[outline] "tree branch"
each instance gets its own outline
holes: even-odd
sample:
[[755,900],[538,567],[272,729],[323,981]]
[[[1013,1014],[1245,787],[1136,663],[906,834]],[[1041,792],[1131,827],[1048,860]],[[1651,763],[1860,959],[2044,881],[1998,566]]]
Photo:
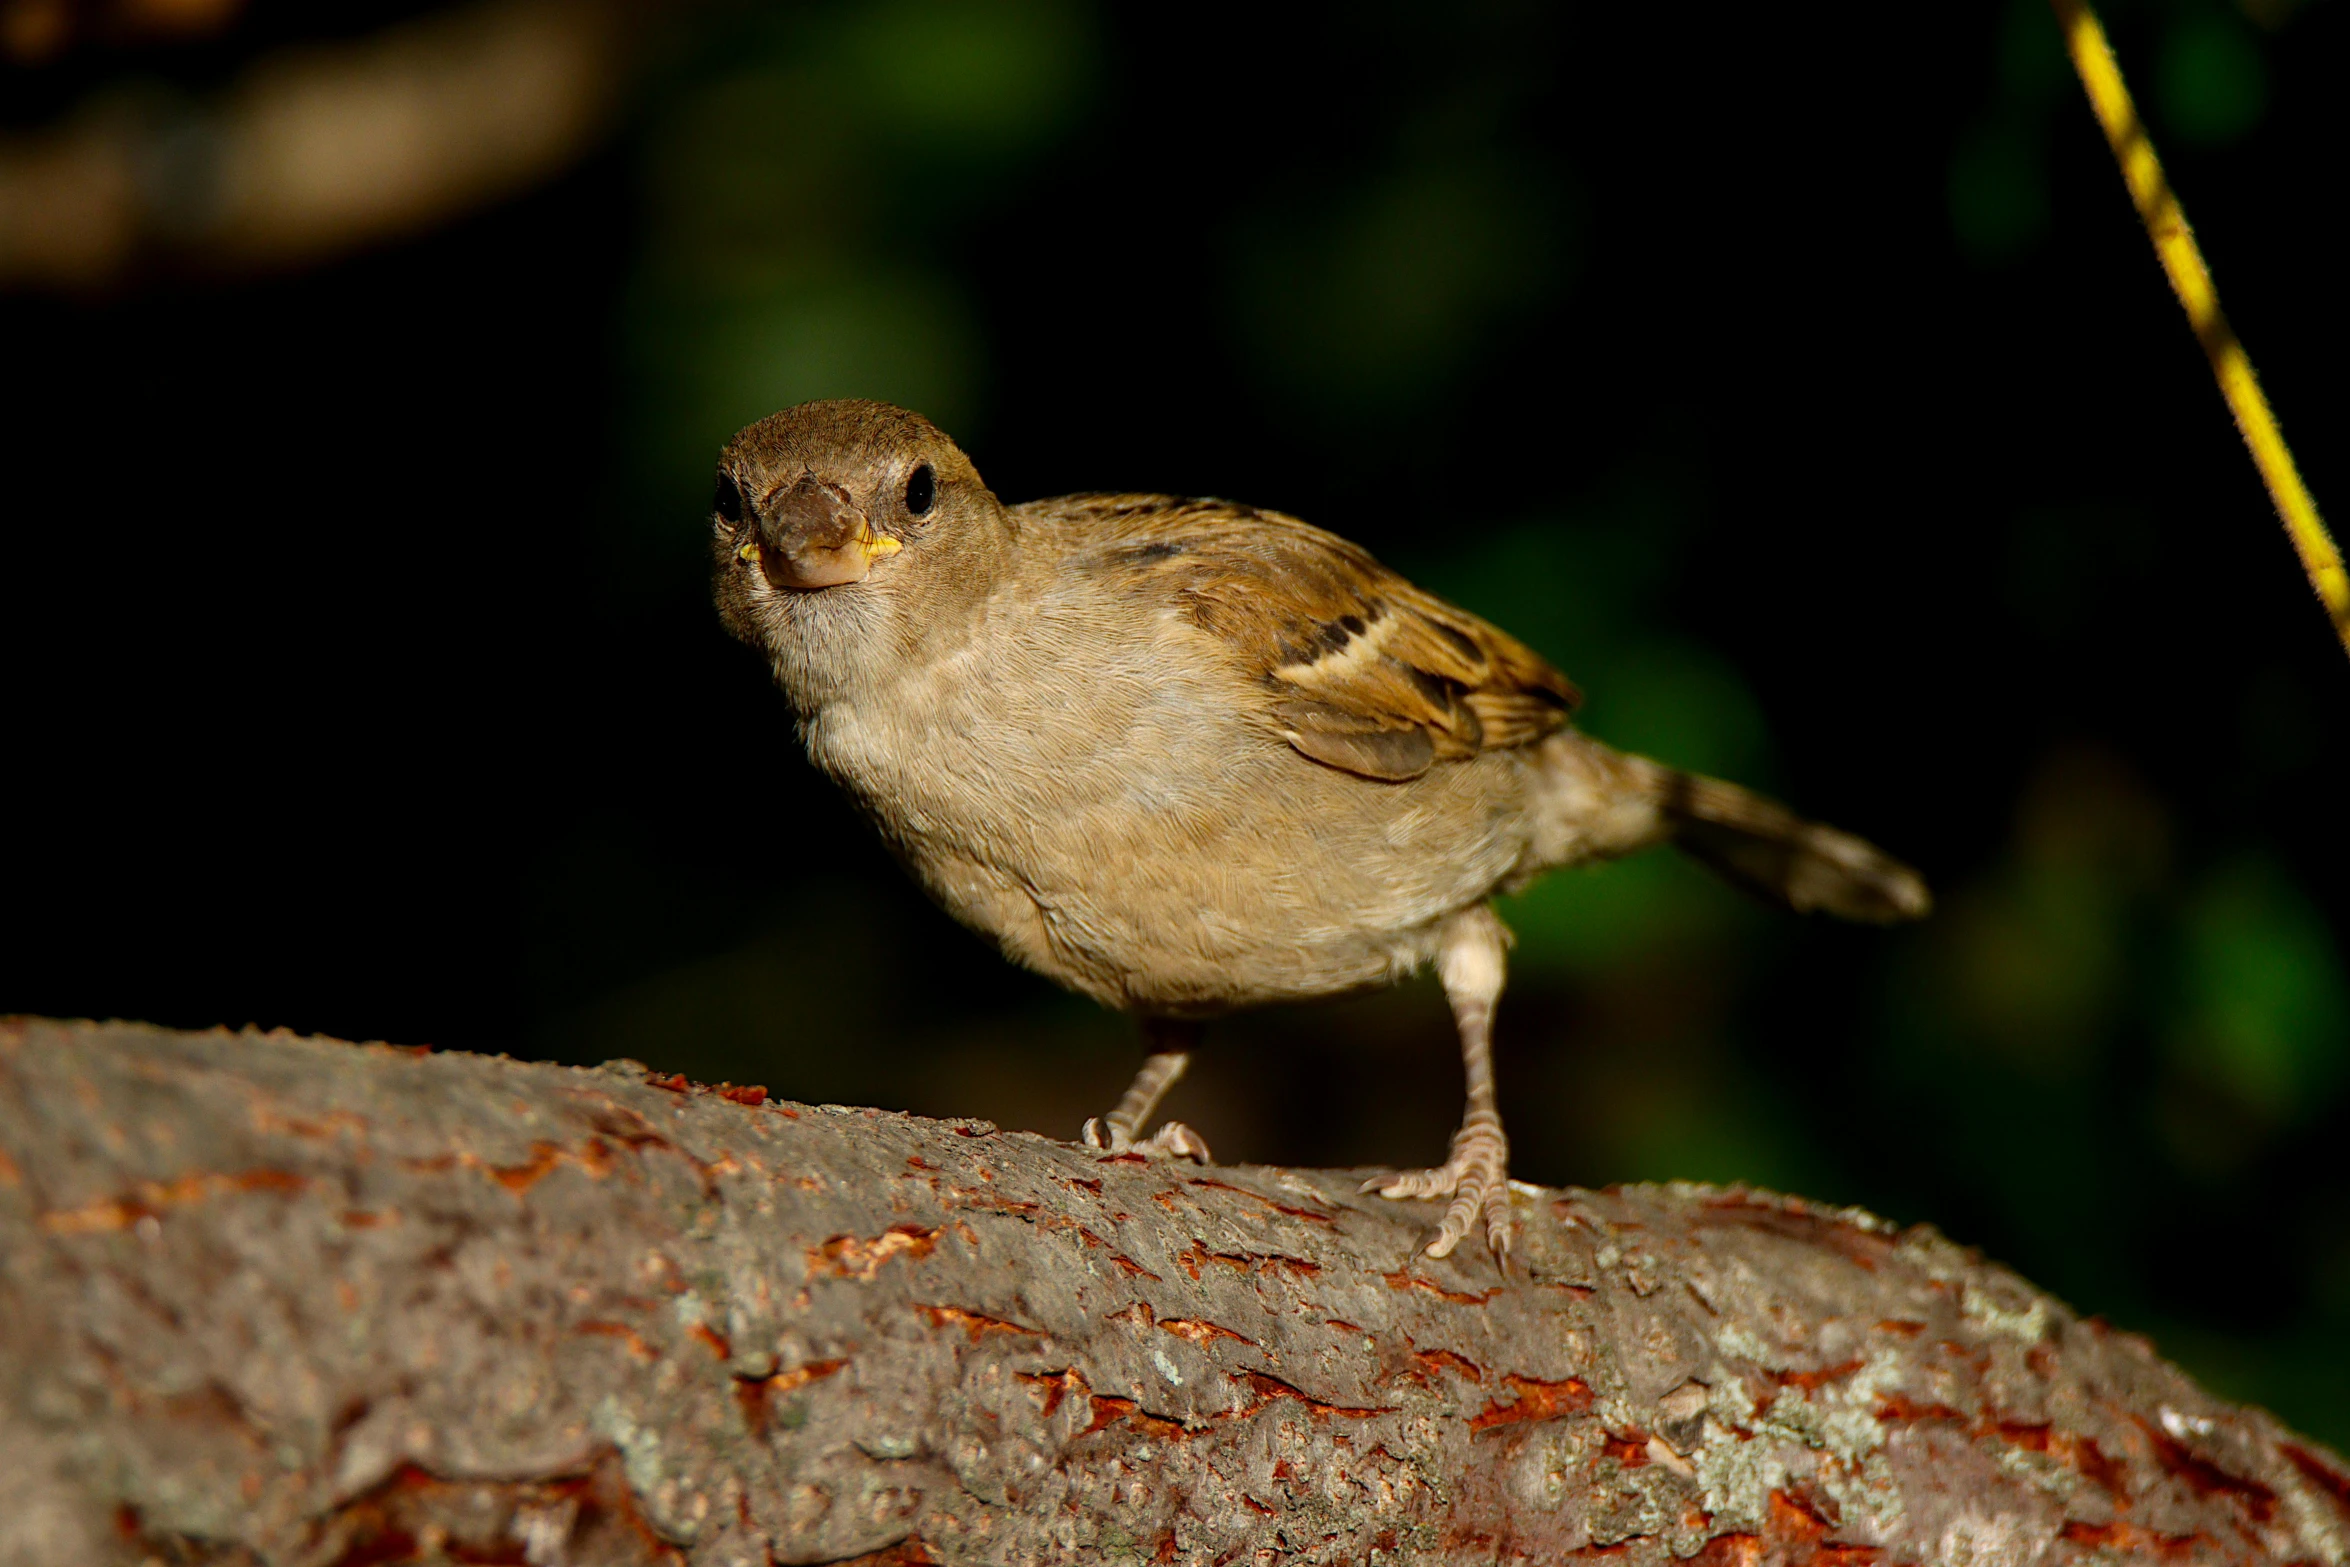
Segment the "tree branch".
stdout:
[[761,1090],[704,1090],[623,1062],[596,1072],[297,1038],[16,1020],[0,1036],[0,1562],[1163,1562],[1495,1562],[1600,1551],[1628,1562],[2057,1562],[2114,1553],[2208,1562],[2350,1558],[2350,1469],[2264,1415],[2213,1400],[2134,1337],[2086,1320],[1934,1233],[1740,1189],[1518,1190],[1527,1276],[1502,1280],[1484,1258],[1420,1259],[1426,1212],[1354,1195],[1354,1174],[1151,1165],[978,1124],[765,1102]]

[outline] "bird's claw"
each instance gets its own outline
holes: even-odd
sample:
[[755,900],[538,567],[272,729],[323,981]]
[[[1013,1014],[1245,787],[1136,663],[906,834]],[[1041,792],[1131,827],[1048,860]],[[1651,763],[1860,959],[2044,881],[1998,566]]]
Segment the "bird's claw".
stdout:
[[1482,1217],[1488,1245],[1504,1270],[1514,1240],[1508,1202],[1507,1139],[1496,1127],[1463,1128],[1456,1136],[1445,1166],[1372,1177],[1359,1188],[1393,1200],[1452,1198],[1437,1231],[1424,1248],[1427,1257],[1447,1257]]
[[1088,1119],[1083,1129],[1082,1141],[1088,1147],[1114,1154],[1132,1153],[1148,1158],[1180,1158],[1204,1165],[1214,1162],[1204,1137],[1180,1121],[1166,1122],[1148,1138],[1136,1139],[1122,1127],[1113,1122],[1105,1129],[1102,1118]]

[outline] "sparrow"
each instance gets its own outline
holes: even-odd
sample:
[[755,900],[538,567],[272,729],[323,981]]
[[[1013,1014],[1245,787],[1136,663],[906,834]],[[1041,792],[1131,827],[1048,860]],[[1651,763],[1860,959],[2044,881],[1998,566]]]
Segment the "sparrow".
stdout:
[[1425,1252],[1443,1258],[1480,1224],[1498,1262],[1510,1251],[1507,1157],[1490,1049],[1510,938],[1491,903],[1545,873],[1669,843],[1748,891],[1786,908],[1881,923],[1922,917],[1930,899],[1919,875],[1868,844],[1733,785],[1612,749],[1570,727],[1580,693],[1555,667],[1504,631],[1420,589],[1347,540],[1281,513],[1215,499],[1091,492],[1004,506],[955,443],[921,415],[874,401],[804,403],[748,426],[722,452],[713,502],[716,607],[727,629],[768,661],[814,765],[838,784],[932,897],[1016,962],[1141,1021],[1147,1057],[1130,1091],[1084,1138],[1112,1152],[1207,1159],[1205,1142],[1178,1121],[1141,1135],[1209,1020],[1238,1009],[1378,987],[1433,963],[1459,1029],[1466,1111],[1443,1164],[1368,1182],[1387,1198],[1450,1199]]

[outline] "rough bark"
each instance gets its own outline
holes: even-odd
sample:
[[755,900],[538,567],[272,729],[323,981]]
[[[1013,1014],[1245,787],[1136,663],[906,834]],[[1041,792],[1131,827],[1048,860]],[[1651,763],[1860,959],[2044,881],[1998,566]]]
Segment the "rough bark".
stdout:
[[2343,1563],[2350,1545],[2350,1468],[2260,1413],[2215,1401],[2136,1339],[2073,1312],[1934,1233],[1752,1191],[1688,1187],[1517,1193],[1526,1275],[1505,1280],[1479,1255],[1433,1264],[1414,1255],[1428,1213],[1354,1195],[1356,1174],[1154,1165],[978,1124],[764,1101],[756,1090],[702,1089],[622,1063],[594,1072],[289,1037],[17,1021],[0,1025],[0,1552],[6,1563],[265,1562],[1494,1562],[1605,1555],[1631,1562],[2021,1563],[2118,1556]]

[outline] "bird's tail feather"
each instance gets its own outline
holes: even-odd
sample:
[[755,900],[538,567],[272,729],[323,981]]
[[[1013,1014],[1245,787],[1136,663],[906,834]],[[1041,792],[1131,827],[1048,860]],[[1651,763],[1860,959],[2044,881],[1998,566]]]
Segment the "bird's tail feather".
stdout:
[[1856,836],[1799,817],[1776,802],[1720,780],[1668,769],[1660,804],[1676,846],[1729,881],[1770,902],[1801,912],[1820,911],[1853,920],[1885,924],[1919,918],[1931,910],[1931,895],[1918,873]]
[[1918,873],[1858,837],[1800,817],[1776,802],[1730,783],[1613,750],[1571,729],[1552,737],[1543,748],[1556,849],[1543,855],[1553,865],[1618,855],[1664,840],[1763,901],[1800,912],[1823,912],[1854,920],[1887,923],[1919,918],[1931,909],[1931,896]]

